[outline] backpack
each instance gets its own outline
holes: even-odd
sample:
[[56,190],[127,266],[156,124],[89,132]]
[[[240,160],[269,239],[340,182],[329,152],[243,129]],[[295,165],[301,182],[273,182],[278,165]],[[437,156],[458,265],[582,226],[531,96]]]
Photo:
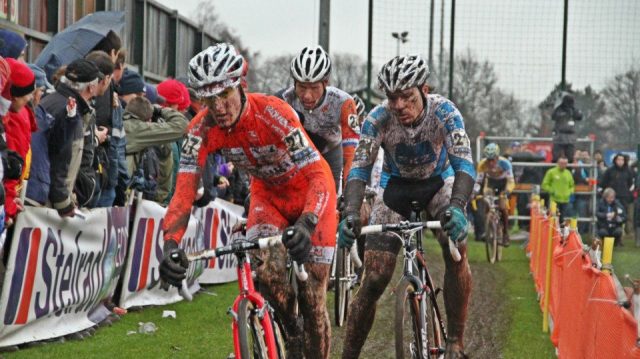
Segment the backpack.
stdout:
[[160,172],[160,161],[154,148],[155,147],[149,147],[144,150],[139,152],[134,155],[134,159],[136,166],[131,177],[130,188],[142,193],[143,199],[155,201],[158,187],[158,179]]

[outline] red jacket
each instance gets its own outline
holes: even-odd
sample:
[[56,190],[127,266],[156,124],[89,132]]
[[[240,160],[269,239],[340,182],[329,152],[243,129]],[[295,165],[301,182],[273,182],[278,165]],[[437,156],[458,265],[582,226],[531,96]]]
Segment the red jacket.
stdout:
[[[2,119],[5,128],[7,148],[16,152],[23,158],[24,162],[22,177],[28,174],[29,164],[27,160],[27,155],[30,149],[31,139],[31,133],[37,131],[37,126],[34,114],[28,106],[26,106],[18,112],[9,111]],[[17,207],[13,201],[18,195],[18,191],[21,185],[21,180],[15,180],[5,179],[4,184],[6,195],[5,207],[6,213],[5,220],[15,218],[17,211]]]

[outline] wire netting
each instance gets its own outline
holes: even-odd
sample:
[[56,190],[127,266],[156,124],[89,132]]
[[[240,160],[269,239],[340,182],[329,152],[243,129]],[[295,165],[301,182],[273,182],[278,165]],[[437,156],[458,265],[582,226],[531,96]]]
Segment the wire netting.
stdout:
[[[584,114],[584,120],[578,127],[579,136],[595,133],[601,135],[600,147],[604,143],[622,148],[634,148],[640,137],[640,65],[640,2],[632,0],[605,2],[593,0],[568,0],[565,86],[562,88],[563,34],[565,10],[565,1],[551,0],[528,1],[524,0],[456,0],[455,5],[453,93],[449,93],[449,62],[452,16],[452,0],[408,0],[404,1],[374,0],[373,33],[373,79],[382,64],[398,54],[419,53],[432,60],[432,75],[430,80],[436,91],[453,99],[464,114],[472,137],[483,130],[495,135],[551,135],[550,114],[565,90],[573,93],[579,108]],[[407,43],[394,38],[391,33],[408,31]]]

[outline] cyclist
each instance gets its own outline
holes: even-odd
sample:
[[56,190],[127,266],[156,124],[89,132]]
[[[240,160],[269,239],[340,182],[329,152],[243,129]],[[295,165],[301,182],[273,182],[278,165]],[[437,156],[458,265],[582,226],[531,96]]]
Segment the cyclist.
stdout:
[[321,46],[305,47],[297,56],[292,59],[290,70],[295,84],[282,93],[282,98],[301,115],[304,127],[312,141],[330,166],[336,186],[336,190],[343,187],[339,184],[342,173],[345,180],[350,168],[358,138],[357,130],[358,124],[355,103],[349,94],[337,88],[328,85],[329,77],[331,70],[331,61],[329,56]]
[[[339,224],[339,245],[349,247],[360,232],[358,216],[366,184],[379,150],[382,146],[385,152],[381,185],[384,189],[383,195],[377,197],[374,203],[370,224],[393,223],[410,216],[412,201],[418,201],[422,208],[426,208],[429,217],[441,220],[446,233],[440,230],[435,232],[442,247],[445,264],[444,293],[449,335],[445,358],[463,357],[463,335],[471,286],[471,275],[466,256],[467,221],[463,211],[472,191],[475,175],[470,145],[461,114],[452,102],[439,95],[429,93],[427,82],[429,71],[426,60],[416,54],[394,58],[385,64],[378,75],[378,85],[386,94],[387,100],[372,110],[363,124],[354,162],[345,190],[345,219]],[[389,234],[367,235],[364,260],[366,271],[362,285],[350,307],[342,358],[357,358],[373,323],[376,304],[392,277],[401,243]],[[460,246],[461,261],[455,262],[448,248],[447,235]],[[444,216],[448,210],[452,214],[449,219]]]
[[[499,195],[499,208],[501,216],[503,229],[503,235],[502,242],[503,246],[508,247],[510,242],[508,230],[509,226],[508,200],[509,194],[515,186],[514,177],[511,162],[500,154],[500,149],[498,145],[494,143],[490,143],[484,147],[483,153],[485,158],[481,160],[477,167],[477,177],[473,193],[477,196],[488,191],[491,193],[498,191]],[[474,227],[476,239],[481,240],[485,240],[485,227],[484,227],[486,215],[489,209],[486,205],[486,202],[474,200],[476,205],[474,209]]]
[[366,113],[365,104],[363,100],[357,94],[353,94],[352,96],[355,104],[356,106],[356,112],[358,124],[358,126],[356,131],[359,135],[360,131],[359,130],[363,123],[366,117]]
[[[294,313],[294,292],[286,277],[286,254],[282,246],[261,253],[264,263],[255,270],[264,293],[284,323],[291,352],[300,351],[304,342],[304,354],[309,358],[327,358],[329,351],[330,327],[325,302],[325,291],[335,244],[337,221],[335,214],[336,198],[329,168],[309,139],[292,109],[283,101],[275,97],[245,92],[240,84],[244,59],[231,44],[222,43],[205,49],[190,60],[188,71],[190,84],[208,107],[199,112],[190,123],[182,148],[175,195],[170,202],[163,224],[164,236],[164,257],[159,268],[166,289],[169,285],[180,286],[188,265],[185,253],[178,245],[186,229],[202,170],[208,154],[218,152],[252,176],[250,209],[247,224],[247,239],[254,239],[292,230],[292,235],[283,234],[283,243],[292,258],[299,263],[305,263],[309,278],[307,282],[300,283],[298,299],[301,314],[304,318],[304,334],[298,326],[298,321]],[[180,257],[178,264],[170,258],[176,254]]]

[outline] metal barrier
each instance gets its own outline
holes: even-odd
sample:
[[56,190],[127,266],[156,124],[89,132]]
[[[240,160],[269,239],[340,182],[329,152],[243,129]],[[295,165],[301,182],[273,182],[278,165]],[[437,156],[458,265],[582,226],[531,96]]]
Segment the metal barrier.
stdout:
[[[591,233],[595,235],[597,219],[595,215],[597,204],[597,188],[598,168],[594,159],[590,164],[568,164],[567,168],[585,168],[589,169],[590,191],[574,192],[574,195],[585,196],[591,196],[591,202],[589,217],[577,217],[578,222],[590,222]],[[507,136],[487,136],[482,132],[476,139],[476,159],[478,164],[482,158],[482,152],[485,142],[497,141],[504,142],[514,141],[539,142],[553,142],[553,137],[529,137]],[[550,168],[556,166],[556,164],[547,162],[511,162],[513,167],[537,167]],[[589,135],[589,136],[577,139],[576,143],[588,143],[590,156],[592,159],[595,151],[595,135]],[[540,184],[532,184],[532,189],[524,189],[514,190],[513,193],[522,194],[538,195],[542,192],[540,189]],[[519,215],[510,215],[509,220],[530,220],[531,216]]]

